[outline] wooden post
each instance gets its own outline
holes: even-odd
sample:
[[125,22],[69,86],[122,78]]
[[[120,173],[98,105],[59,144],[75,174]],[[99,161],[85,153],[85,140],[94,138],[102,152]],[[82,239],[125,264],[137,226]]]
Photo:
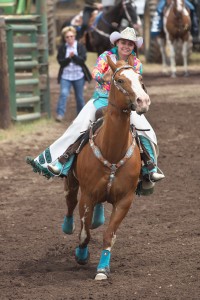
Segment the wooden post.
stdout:
[[6,30],[5,24],[5,20],[2,18],[0,18],[0,76],[1,80],[0,89],[0,128],[4,129],[8,128],[11,124],[10,110],[9,97],[9,76],[8,72],[7,55],[6,38],[6,34],[5,30]]

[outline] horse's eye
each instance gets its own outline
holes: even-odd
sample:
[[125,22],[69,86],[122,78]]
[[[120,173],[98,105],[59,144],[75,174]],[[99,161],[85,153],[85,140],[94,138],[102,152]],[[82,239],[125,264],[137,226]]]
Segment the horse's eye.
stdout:
[[117,82],[121,84],[124,82],[122,79],[118,79]]

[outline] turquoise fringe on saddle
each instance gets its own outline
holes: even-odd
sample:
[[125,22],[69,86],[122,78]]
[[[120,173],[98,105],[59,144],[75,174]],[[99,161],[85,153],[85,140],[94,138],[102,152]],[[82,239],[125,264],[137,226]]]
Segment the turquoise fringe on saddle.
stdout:
[[27,157],[26,158],[26,163],[32,166],[33,170],[33,172],[41,174],[47,178],[48,179],[52,178],[53,177],[55,176],[47,170],[49,169],[43,167],[36,161],[31,157],[29,156]]

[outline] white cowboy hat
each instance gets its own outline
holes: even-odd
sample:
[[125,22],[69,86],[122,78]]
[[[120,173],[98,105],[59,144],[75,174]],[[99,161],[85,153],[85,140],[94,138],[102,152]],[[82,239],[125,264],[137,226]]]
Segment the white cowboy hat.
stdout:
[[111,33],[110,37],[110,41],[114,46],[117,40],[118,41],[120,39],[124,39],[129,40],[134,42],[139,49],[142,46],[143,42],[143,38],[141,37],[137,37],[134,29],[129,27],[128,27],[125,29],[120,33],[116,31],[112,33]]

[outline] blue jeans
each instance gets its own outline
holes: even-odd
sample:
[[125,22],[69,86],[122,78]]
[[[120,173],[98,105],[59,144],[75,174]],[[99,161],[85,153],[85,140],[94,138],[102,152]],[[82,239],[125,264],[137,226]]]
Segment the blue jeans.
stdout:
[[85,81],[84,77],[78,80],[71,80],[73,81],[62,79],[61,77],[60,86],[60,94],[59,99],[57,105],[57,110],[56,108],[57,115],[59,115],[63,117],[66,111],[66,107],[68,98],[70,93],[71,87],[72,86],[73,86],[75,94],[76,101],[77,107],[77,114],[79,113],[85,104],[85,102],[83,96],[84,87]]

